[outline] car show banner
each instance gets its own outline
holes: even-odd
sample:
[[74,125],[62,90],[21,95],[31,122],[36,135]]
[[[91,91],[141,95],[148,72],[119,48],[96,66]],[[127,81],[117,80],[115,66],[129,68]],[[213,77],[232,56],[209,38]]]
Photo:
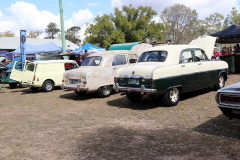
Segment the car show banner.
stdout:
[[20,33],[20,43],[21,57],[21,61],[24,63],[26,60],[26,30],[21,30]]

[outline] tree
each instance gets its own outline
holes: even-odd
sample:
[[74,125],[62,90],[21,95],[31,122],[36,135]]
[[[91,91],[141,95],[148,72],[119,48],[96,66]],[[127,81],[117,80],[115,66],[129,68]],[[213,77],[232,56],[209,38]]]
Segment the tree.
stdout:
[[240,27],[240,13],[235,9],[237,8],[233,7],[231,13],[229,14],[228,15],[225,21],[227,22],[224,22],[228,24],[228,26],[231,25],[236,25]]
[[181,44],[188,43],[193,39],[195,39],[197,35],[196,28],[198,24],[198,14],[195,10],[191,10],[191,8],[185,6],[185,5],[180,4],[176,4],[170,7],[166,7],[162,12],[160,16],[161,21],[164,25],[166,29],[167,30],[163,30],[163,34],[165,39],[171,39],[173,43],[177,44]]
[[47,25],[47,29],[46,27],[45,31],[48,35],[48,38],[53,39],[54,39],[54,35],[58,33],[59,32],[61,31],[57,28],[57,24],[53,22],[51,22]]
[[0,32],[0,37],[15,37],[15,34],[13,32],[9,31],[4,31],[6,32]]
[[80,39],[79,32],[81,29],[81,28],[77,26],[74,26],[72,27],[68,29],[67,29],[66,33],[65,38],[70,41],[73,42],[73,43],[79,45],[77,44],[81,43],[81,39],[80,41],[79,37]]
[[117,8],[114,9],[114,13],[108,15],[104,14],[101,18],[99,15],[95,18],[93,24],[87,24],[87,29],[85,33],[86,37],[85,41],[95,44],[99,44],[100,47],[108,48],[111,44],[124,43],[142,41],[152,40],[153,38],[157,40],[163,40],[163,36],[162,36],[161,32],[164,28],[162,24],[152,21],[153,17],[158,14],[150,7],[146,7],[140,6],[134,9],[131,4],[128,6],[122,6],[122,11]]
[[42,31],[34,31],[36,32],[31,31],[29,32],[28,33],[27,38],[35,38],[39,37],[42,33]]

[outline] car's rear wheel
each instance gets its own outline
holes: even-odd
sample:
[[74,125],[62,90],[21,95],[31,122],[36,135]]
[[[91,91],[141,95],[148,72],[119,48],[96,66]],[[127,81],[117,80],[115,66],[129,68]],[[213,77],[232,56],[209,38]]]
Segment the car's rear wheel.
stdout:
[[82,92],[75,91],[75,93],[79,95],[83,95],[86,94],[86,91]]
[[222,73],[219,77],[218,82],[218,84],[215,84],[213,88],[215,89],[213,90],[218,90],[224,87],[225,85],[225,78],[223,74]]
[[165,105],[170,107],[171,106],[176,106],[178,103],[180,99],[180,90],[177,88],[171,88],[170,91],[169,89],[165,95],[164,94],[163,101]]
[[139,94],[129,93],[127,93],[127,97],[129,101],[134,102],[140,102],[143,96],[144,95]]
[[103,86],[99,88],[97,92],[97,93],[100,98],[104,98],[110,96],[112,92],[112,87],[110,86]]
[[10,87],[14,88],[18,85],[14,83],[15,84],[9,84]]
[[52,81],[48,80],[44,82],[42,87],[45,92],[49,92],[53,91],[54,86]]
[[33,91],[36,91],[40,88],[38,87],[31,87],[30,89]]

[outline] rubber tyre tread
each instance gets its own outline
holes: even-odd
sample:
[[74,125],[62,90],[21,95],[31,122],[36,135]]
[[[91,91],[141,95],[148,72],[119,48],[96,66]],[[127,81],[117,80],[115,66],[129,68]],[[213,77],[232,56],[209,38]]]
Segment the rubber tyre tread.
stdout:
[[219,77],[222,76],[223,76],[224,82],[224,86],[221,88],[223,88],[225,86],[225,82],[226,82],[223,74],[221,74],[218,78],[218,84],[215,84],[213,87],[214,90],[216,91],[220,89],[221,89],[220,85],[219,84]]
[[[42,86],[43,91],[48,92],[49,92],[53,91],[54,86],[52,81],[48,80],[44,82]],[[50,90],[46,89],[46,85],[47,83],[51,83],[52,85],[52,89]]]
[[108,95],[105,95],[103,94],[104,86],[103,86],[99,88],[97,92],[97,95],[101,98],[105,98],[110,96],[112,92],[112,86],[110,86],[110,91]]
[[180,91],[177,87],[179,93],[178,98],[179,99],[175,102],[172,102],[170,99],[170,93],[171,89],[167,91],[168,92],[164,95],[163,100],[164,105],[168,106],[166,107],[176,106],[178,103],[180,99],[180,95],[181,95]]
[[128,100],[132,102],[140,102],[143,96],[144,95],[138,94],[132,94],[130,93],[126,95]]

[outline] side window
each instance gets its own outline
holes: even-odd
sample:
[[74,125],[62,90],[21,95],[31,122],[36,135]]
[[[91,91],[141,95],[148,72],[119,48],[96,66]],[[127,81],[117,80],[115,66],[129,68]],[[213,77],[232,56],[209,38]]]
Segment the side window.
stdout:
[[16,62],[15,69],[18,70],[22,71],[24,69],[21,67],[25,67],[22,65],[25,65],[20,62]]
[[129,63],[136,63],[138,59],[137,55],[135,54],[130,54],[128,55]]
[[65,66],[65,70],[69,70],[77,68],[79,68],[79,66],[75,63],[65,63],[64,66]]
[[204,51],[200,50],[194,50],[195,55],[196,59],[196,61],[207,61],[208,60],[206,55],[205,55]]
[[119,56],[115,56],[112,63],[112,66],[121,65],[126,64],[126,60],[125,55],[117,55]]
[[35,67],[34,63],[27,62],[26,65],[26,70],[31,71],[33,72],[34,70],[34,65]]
[[193,62],[193,59],[192,54],[190,50],[186,51],[184,51],[180,54],[180,58],[179,63],[188,63]]

